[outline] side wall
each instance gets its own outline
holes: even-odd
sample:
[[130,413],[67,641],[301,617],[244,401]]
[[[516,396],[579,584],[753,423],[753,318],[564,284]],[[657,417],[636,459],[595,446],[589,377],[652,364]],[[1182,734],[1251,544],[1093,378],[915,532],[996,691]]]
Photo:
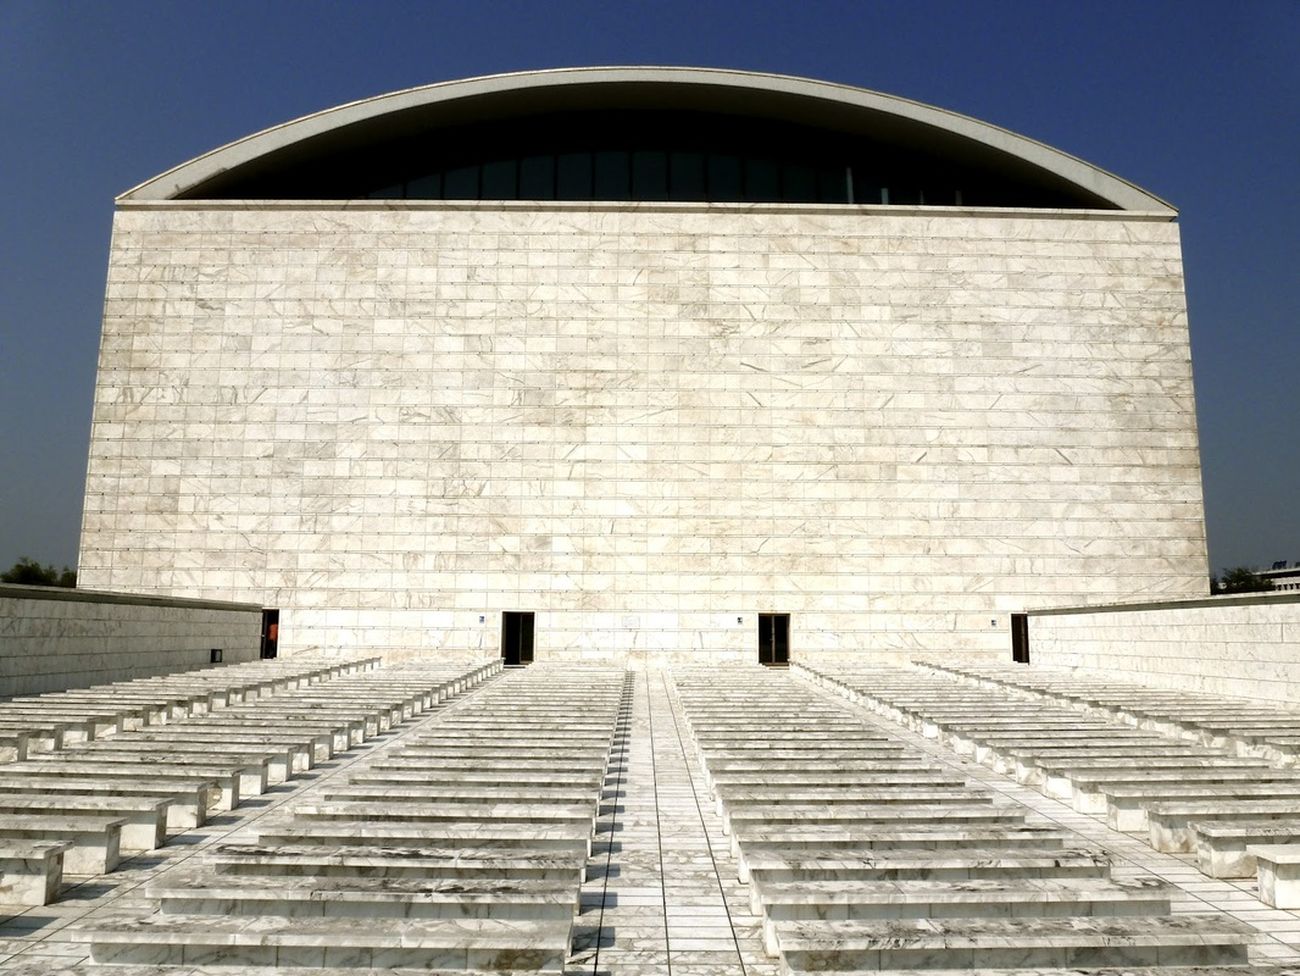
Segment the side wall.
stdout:
[[444,649],[496,655],[502,610],[537,611],[537,657],[638,654],[756,660],[758,612],[789,612],[793,655],[1004,653],[1008,613],[1032,606],[1205,594],[1207,583],[1197,442],[1177,224],[1139,214],[864,207],[388,203],[197,203],[124,204],[115,220],[80,552],[80,578],[93,587],[243,600],[281,608],[281,653],[356,647],[395,655]]
[[1300,594],[1270,595],[1234,596],[1180,603],[1076,609],[1029,614],[1030,664],[1096,669],[1163,687],[1300,704]]
[[210,664],[210,648],[221,648],[226,664],[258,659],[260,651],[261,607],[204,601],[132,597],[128,595],[0,584],[0,697],[35,694],[204,667]]

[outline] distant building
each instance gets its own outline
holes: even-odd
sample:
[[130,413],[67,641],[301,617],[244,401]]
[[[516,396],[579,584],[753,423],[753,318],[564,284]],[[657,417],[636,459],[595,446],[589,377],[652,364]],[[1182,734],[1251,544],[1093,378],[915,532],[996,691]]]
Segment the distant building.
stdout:
[[1273,562],[1271,569],[1263,569],[1255,571],[1257,576],[1273,583],[1273,589],[1278,590],[1300,590],[1300,560],[1293,562],[1289,567],[1286,560]]
[[280,610],[280,652],[362,648],[400,655],[464,649],[540,657],[749,660],[764,656],[1006,654],[1008,614],[1034,607],[1206,594],[1207,561],[1179,232],[1173,207],[1126,181],[1046,145],[965,116],[876,92],[776,75],[678,68],[603,68],[532,72],[440,84],[354,102],[260,132],[192,160],[121,195],[114,220],[79,566],[82,587],[259,602]]

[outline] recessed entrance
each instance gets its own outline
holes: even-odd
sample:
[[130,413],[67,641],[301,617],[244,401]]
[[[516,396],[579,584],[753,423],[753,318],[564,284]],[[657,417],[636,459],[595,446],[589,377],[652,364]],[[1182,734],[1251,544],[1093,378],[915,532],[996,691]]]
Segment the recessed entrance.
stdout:
[[783,667],[789,665],[789,614],[758,614],[759,663],[766,666]]
[[279,609],[263,609],[262,618],[262,630],[260,650],[260,658],[265,659],[272,659],[277,657],[278,645]]
[[531,612],[503,612],[502,625],[501,656],[506,666],[518,666],[533,663],[534,620],[535,614]]
[[1029,640],[1027,614],[1014,612],[1011,616],[1012,655],[1013,663],[1029,664]]

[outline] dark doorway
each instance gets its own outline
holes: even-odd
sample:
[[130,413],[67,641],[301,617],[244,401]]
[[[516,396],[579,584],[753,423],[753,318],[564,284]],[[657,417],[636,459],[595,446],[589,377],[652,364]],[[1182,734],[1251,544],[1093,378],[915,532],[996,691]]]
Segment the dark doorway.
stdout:
[[262,613],[262,626],[260,656],[263,659],[272,659],[277,657],[278,641],[279,609],[264,609]]
[[506,666],[515,666],[526,665],[533,662],[534,622],[535,613],[531,612],[504,612],[502,620],[502,657]]
[[759,640],[759,663],[768,666],[787,666],[789,662],[789,614],[758,614]]
[[1028,622],[1027,614],[1021,613],[1012,613],[1011,618],[1012,658],[1015,663],[1029,664],[1029,645]]

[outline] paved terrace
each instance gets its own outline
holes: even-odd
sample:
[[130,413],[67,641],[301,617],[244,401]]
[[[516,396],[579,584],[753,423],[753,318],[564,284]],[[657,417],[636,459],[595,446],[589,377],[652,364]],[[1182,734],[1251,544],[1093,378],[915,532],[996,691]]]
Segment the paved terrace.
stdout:
[[[705,772],[682,694],[698,676],[653,670],[628,674],[596,810],[594,837],[581,886],[564,973],[615,976],[719,976],[735,974],[771,976],[788,971],[779,959],[765,954],[762,919],[754,914],[750,886],[739,881],[739,865]],[[414,715],[314,764],[309,772],[267,787],[264,792],[171,837],[163,847],[124,859],[116,870],[74,883],[53,903],[0,915],[0,973],[29,976],[96,972],[111,976],[293,972],[226,964],[102,965],[89,963],[91,931],[127,918],[153,917],[159,910],[158,892],[206,872],[218,849],[284,833],[294,810],[327,804],[358,783],[382,781],[376,771],[397,770],[392,758],[426,749],[443,727],[512,678],[493,678],[423,715]],[[1114,879],[1153,877],[1172,886],[1172,913],[1228,916],[1254,928],[1249,960],[1256,965],[1300,966],[1300,913],[1271,909],[1259,901],[1254,879],[1211,879],[1197,869],[1194,855],[1157,852],[1142,838],[1109,829],[1103,816],[1086,814],[979,763],[793,674],[763,674],[764,681],[789,682],[792,694],[816,696],[819,711],[847,718],[928,760],[928,765],[991,795],[995,804],[1020,806],[1032,826],[1075,832],[1078,843],[1110,852]],[[580,686],[591,678],[585,669],[547,668]],[[711,680],[722,690],[741,676],[714,671]],[[369,971],[352,964],[351,975]]]

